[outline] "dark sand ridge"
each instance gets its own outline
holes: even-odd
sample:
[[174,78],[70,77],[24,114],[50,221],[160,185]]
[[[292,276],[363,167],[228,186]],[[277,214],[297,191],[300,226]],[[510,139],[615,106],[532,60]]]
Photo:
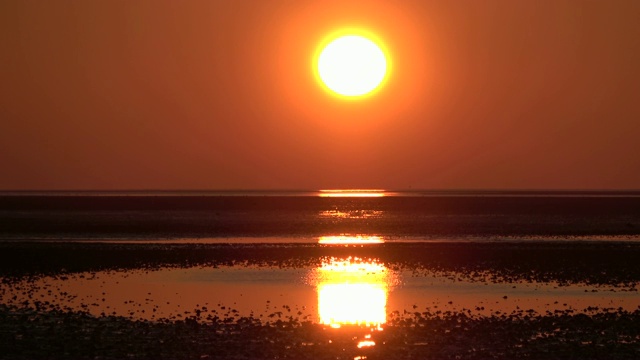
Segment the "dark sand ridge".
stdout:
[[356,256],[365,259],[376,259],[391,268],[403,268],[419,271],[423,269],[455,273],[471,280],[508,282],[519,280],[566,283],[604,284],[635,289],[640,279],[640,267],[636,265],[640,257],[640,243],[630,242],[545,242],[431,243],[396,243],[344,246],[309,244],[124,244],[113,243],[0,242],[0,274],[7,282],[11,278],[39,275],[53,275],[74,272],[96,271],[114,269],[154,268],[171,266],[216,265],[235,265],[250,264],[300,268],[319,265],[323,258]]

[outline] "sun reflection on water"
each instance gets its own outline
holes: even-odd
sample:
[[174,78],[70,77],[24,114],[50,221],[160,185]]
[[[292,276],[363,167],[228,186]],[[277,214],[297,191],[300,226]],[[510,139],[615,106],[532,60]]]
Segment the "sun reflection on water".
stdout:
[[364,260],[352,257],[345,259],[330,258],[316,269],[318,300],[318,308],[320,323],[336,328],[346,325],[357,325],[381,328],[382,324],[386,323],[386,304],[392,276],[384,265],[374,260]]
[[368,347],[375,346],[375,342],[372,340],[361,340],[357,345],[358,348]]
[[318,239],[318,244],[334,244],[338,245],[351,244],[377,244],[384,243],[384,239],[379,236],[368,236],[360,235],[356,236],[346,235],[341,235],[339,236],[323,236]]
[[319,216],[323,217],[343,219],[360,219],[381,218],[384,214],[384,212],[379,210],[347,210],[343,211],[339,210],[327,210],[319,212]]
[[382,197],[386,195],[385,190],[377,189],[337,189],[333,190],[320,190],[317,196],[324,197]]

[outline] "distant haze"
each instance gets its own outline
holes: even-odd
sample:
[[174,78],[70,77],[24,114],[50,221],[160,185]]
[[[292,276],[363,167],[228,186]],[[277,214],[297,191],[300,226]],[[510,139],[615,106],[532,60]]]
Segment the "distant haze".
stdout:
[[[299,189],[341,188],[440,189],[640,189],[640,1],[511,0],[409,1],[229,1],[169,0],[109,1],[63,0],[57,1],[3,0],[0,4],[0,190],[115,189]],[[344,102],[327,95],[314,80],[309,61],[322,37],[343,26],[362,26],[377,34],[387,45],[393,61],[393,71],[386,87],[373,97],[359,102]]]

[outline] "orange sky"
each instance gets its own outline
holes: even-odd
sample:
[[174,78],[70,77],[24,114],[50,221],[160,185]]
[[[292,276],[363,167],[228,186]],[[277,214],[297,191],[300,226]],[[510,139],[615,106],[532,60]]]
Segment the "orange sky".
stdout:
[[[306,189],[313,188],[532,189],[637,189],[640,185],[640,2],[634,0],[588,1],[561,0],[525,1],[344,1],[201,1],[145,0],[83,1],[7,0],[0,2],[0,189]],[[364,26],[384,40],[393,58],[393,75],[382,91],[362,101],[345,102],[327,95],[315,81],[310,64],[316,46],[326,34],[344,26]]]

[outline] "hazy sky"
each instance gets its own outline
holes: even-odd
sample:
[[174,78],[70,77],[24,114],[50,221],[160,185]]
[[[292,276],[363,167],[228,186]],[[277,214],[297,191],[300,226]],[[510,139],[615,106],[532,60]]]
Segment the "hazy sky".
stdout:
[[[640,1],[530,0],[385,1],[121,0],[2,0],[0,4],[0,189],[304,189],[321,188],[458,189],[537,188],[607,189],[640,188]],[[310,62],[316,47],[325,35],[344,26],[364,26],[385,41],[394,63],[393,73],[383,90],[365,101],[345,102],[330,96],[315,82]]]

